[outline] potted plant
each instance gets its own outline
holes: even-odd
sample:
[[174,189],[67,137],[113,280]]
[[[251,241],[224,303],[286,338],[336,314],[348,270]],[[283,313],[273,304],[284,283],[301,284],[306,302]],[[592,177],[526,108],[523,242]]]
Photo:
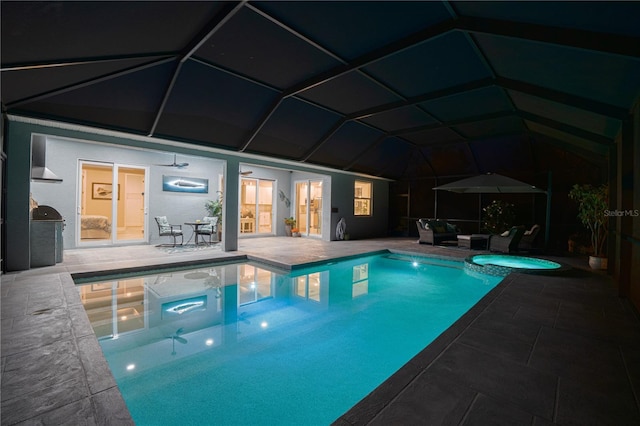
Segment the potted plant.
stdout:
[[222,225],[223,200],[222,194],[219,190],[218,193],[218,198],[215,200],[208,200],[205,204],[205,208],[209,216],[218,218],[217,224],[218,236],[218,241],[221,241]]
[[301,235],[298,228],[291,228],[291,236],[294,237],[300,237]]
[[593,253],[589,258],[589,265],[594,269],[607,269],[607,258],[604,251],[606,238],[608,233],[608,218],[605,213],[608,208],[608,188],[605,184],[596,187],[588,184],[579,185],[575,184],[568,194],[569,198],[577,202],[578,206],[578,217],[582,224],[588,228],[591,234],[591,242]]
[[286,236],[292,236],[292,230],[296,225],[296,219],[293,217],[287,217],[284,219],[285,227],[285,232]]
[[483,217],[483,227],[492,234],[500,234],[509,229],[514,225],[515,218],[514,205],[500,200],[493,200],[490,204],[483,209],[484,214]]

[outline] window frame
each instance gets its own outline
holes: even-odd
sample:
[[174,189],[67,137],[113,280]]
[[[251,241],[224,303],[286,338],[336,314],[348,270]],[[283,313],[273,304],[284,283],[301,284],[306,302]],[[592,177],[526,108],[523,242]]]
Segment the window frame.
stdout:
[[[372,206],[373,202],[373,183],[369,181],[359,180],[354,180],[354,191],[353,196],[354,200],[353,207],[353,215],[356,217],[371,217],[373,214],[373,210]],[[369,196],[367,197],[361,196],[363,195],[358,196],[357,191],[358,187],[369,186]],[[358,203],[366,200],[368,207],[368,212],[364,214],[357,212],[362,209],[358,207]]]

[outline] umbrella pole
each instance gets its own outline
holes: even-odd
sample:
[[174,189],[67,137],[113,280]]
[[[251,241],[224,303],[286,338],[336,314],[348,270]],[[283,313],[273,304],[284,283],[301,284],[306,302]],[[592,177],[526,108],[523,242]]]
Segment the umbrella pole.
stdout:
[[549,244],[550,227],[551,205],[551,198],[552,190],[551,192],[552,178],[552,172],[548,170],[548,181],[546,194],[547,194],[546,212],[545,223],[546,223],[545,230],[545,248],[548,248]]
[[481,231],[482,213],[482,203],[481,198],[482,200],[482,195],[483,194],[479,193],[478,204],[478,210],[479,214],[478,215],[478,233],[482,232]]

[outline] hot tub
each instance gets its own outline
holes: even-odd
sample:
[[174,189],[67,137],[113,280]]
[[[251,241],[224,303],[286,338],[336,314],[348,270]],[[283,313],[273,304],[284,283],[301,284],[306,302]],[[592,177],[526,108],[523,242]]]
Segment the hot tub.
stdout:
[[465,267],[476,272],[497,276],[505,276],[512,272],[533,273],[542,273],[557,272],[566,270],[567,268],[561,264],[556,262],[544,259],[529,257],[508,255],[490,254],[484,254],[471,256],[465,259]]

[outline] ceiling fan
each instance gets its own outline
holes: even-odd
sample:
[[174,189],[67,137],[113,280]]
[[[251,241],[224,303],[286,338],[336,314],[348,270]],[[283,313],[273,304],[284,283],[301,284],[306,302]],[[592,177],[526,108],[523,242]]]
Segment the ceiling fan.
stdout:
[[188,166],[190,164],[186,162],[178,163],[176,161],[176,154],[174,154],[174,160],[172,164],[155,164],[159,166],[172,167],[183,168]]

